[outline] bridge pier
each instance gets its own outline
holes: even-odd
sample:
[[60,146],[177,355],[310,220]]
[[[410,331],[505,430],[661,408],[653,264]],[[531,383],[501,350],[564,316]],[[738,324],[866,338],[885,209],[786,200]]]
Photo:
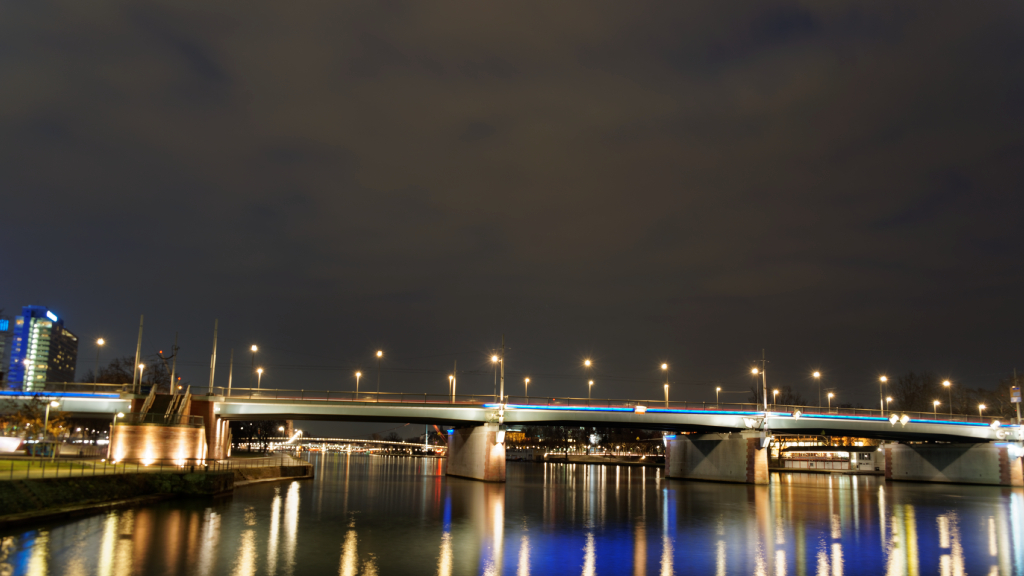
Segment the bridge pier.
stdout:
[[505,450],[503,434],[498,424],[486,424],[479,426],[453,429],[449,431],[448,442],[446,475],[455,476],[490,482],[506,482],[506,469]]
[[768,484],[768,450],[762,448],[762,434],[758,432],[740,432],[715,434],[666,436],[665,477],[671,478],[754,484]]
[[976,484],[1006,486],[1024,486],[1024,465],[1017,446],[1012,443],[999,442],[995,443],[955,444],[885,444],[885,476],[887,480]]

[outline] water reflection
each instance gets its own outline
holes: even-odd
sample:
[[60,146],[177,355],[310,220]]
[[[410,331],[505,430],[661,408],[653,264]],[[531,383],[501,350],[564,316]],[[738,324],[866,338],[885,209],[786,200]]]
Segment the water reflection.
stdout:
[[493,574],[537,575],[552,574],[739,574],[839,576],[845,574],[989,574],[1024,576],[1024,493],[1018,489],[970,486],[887,483],[878,477],[799,474],[774,476],[769,487],[664,480],[656,469],[570,464],[508,464],[508,484],[491,484],[445,477],[440,460],[338,455],[316,458],[317,480],[250,485],[226,499],[177,500],[39,527],[0,533],[0,574],[71,575],[187,574],[282,575],[336,573],[340,576],[435,573],[439,576]]

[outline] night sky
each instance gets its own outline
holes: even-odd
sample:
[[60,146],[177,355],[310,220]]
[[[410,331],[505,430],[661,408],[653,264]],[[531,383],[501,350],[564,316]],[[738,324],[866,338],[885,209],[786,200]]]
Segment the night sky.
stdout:
[[878,375],[928,369],[961,385],[991,387],[1024,362],[1024,4],[1017,1],[658,3],[616,2],[316,2],[247,4],[178,0],[171,2],[7,2],[0,5],[0,201],[4,232],[0,260],[0,307],[13,316],[26,304],[49,305],[80,338],[79,378],[94,365],[97,336],[108,340],[101,359],[134,354],[138,315],[146,314],[144,354],[168,349],[178,331],[185,379],[206,385],[214,319],[221,321],[217,382],[226,386],[229,347],[236,349],[235,385],[247,385],[250,343],[260,344],[265,387],[352,390],[357,367],[374,383],[373,350],[385,350],[382,390],[445,393],[453,360],[460,364],[459,392],[491,393],[490,354],[506,336],[508,388],[519,395],[524,374],[532,375],[531,395],[587,395],[581,359],[593,358],[594,397],[661,398],[660,362],[671,364],[672,399],[713,400],[716,382],[733,391],[749,388],[751,363],[767,349],[769,387],[788,384],[812,398],[811,370],[819,369],[844,401],[876,405]]

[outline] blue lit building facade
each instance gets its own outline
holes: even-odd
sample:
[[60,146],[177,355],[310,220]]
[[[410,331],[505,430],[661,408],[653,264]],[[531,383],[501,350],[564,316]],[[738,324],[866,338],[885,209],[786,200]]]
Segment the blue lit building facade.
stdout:
[[77,360],[78,338],[65,328],[63,320],[44,306],[23,306],[21,315],[13,319],[12,333],[10,338],[11,350],[6,384],[8,388],[30,392],[43,390],[45,382],[73,382]]
[[8,367],[10,363],[11,341],[13,323],[13,319],[0,314],[0,387],[6,387]]

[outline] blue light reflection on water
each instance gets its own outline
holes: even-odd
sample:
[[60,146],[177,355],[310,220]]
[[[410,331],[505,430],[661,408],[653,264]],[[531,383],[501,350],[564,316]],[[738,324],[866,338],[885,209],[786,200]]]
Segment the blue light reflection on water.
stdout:
[[225,500],[178,500],[48,525],[38,529],[0,532],[0,573],[42,575],[213,574],[293,576],[309,574],[436,574],[443,576],[466,574],[544,575],[549,574],[778,574],[838,576],[842,574],[1024,574],[1024,495],[1020,489],[932,484],[887,483],[879,477],[801,474],[774,475],[769,487],[665,480],[657,468],[572,464],[508,464],[508,484],[491,484],[444,477],[442,460],[330,454],[314,458],[317,480],[249,485]]

